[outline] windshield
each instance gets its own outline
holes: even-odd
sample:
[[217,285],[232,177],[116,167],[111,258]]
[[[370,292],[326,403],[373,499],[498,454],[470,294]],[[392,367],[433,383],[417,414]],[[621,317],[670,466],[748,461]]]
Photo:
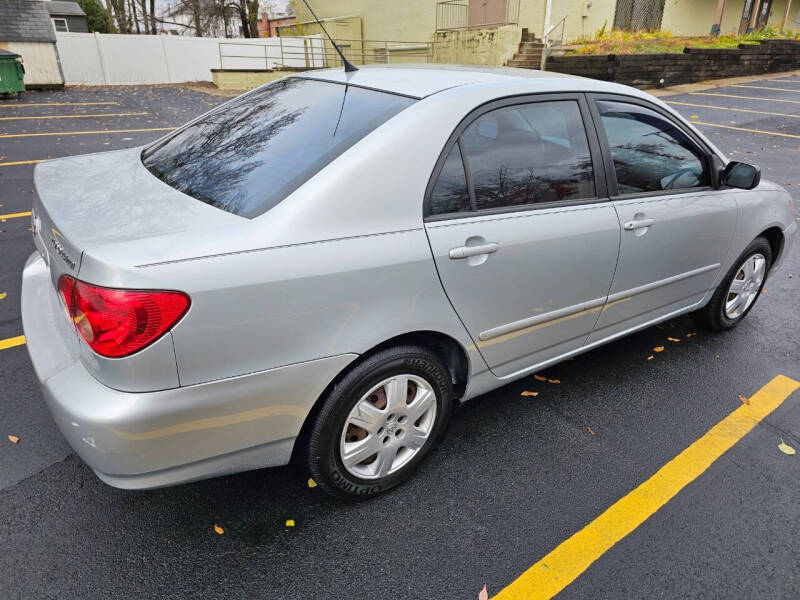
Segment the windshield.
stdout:
[[290,77],[276,82],[237,99],[180,130],[169,137],[145,149],[142,155],[143,164],[156,176],[171,186],[210,205],[241,216],[252,218],[262,214],[275,206],[325,166],[370,132],[414,102],[411,98],[347,85]]

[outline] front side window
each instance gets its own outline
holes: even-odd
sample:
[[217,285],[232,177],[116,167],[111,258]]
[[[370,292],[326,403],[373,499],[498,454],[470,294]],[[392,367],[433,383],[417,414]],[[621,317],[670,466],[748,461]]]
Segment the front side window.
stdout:
[[379,126],[416,101],[407,97],[340,84],[290,77],[279,81],[236,99],[181,129],[171,136],[146,148],[142,154],[142,162],[156,176],[176,189],[210,205],[244,217],[253,218],[271,209],[341,154]]
[[461,135],[461,144],[473,181],[476,209],[480,210],[595,197],[594,177],[588,141],[577,101],[565,100],[509,106],[488,112],[474,121]]
[[703,151],[678,127],[655,111],[633,104],[609,101],[598,101],[597,105],[615,168],[619,194],[691,188],[708,186],[710,181]]

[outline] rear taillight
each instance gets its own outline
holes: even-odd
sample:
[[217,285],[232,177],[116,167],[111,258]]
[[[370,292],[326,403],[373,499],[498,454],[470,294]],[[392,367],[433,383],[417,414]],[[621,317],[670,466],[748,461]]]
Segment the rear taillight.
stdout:
[[100,287],[63,275],[58,284],[60,294],[68,314],[86,343],[97,353],[103,356],[117,358],[133,354],[154,342],[170,329],[189,309],[190,298],[182,292],[166,291],[126,290]]

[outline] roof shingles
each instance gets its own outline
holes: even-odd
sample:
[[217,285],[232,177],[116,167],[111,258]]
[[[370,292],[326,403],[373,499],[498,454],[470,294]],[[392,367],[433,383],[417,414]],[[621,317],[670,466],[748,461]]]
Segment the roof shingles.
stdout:
[[56,42],[56,36],[45,2],[33,0],[0,0],[0,42],[14,41],[41,42]]

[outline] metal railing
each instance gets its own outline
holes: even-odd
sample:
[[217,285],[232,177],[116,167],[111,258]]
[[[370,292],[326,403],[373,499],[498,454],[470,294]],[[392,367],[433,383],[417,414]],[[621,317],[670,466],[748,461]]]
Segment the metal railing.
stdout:
[[494,27],[519,23],[519,14],[520,0],[445,0],[436,3],[436,31],[450,31],[475,28]]
[[562,47],[564,43],[565,31],[565,26],[568,15],[564,15],[558,22],[547,29],[542,36],[544,47],[542,48],[540,69],[545,70],[547,59],[550,53],[551,49]]
[[[222,69],[266,70],[281,69],[308,69],[341,66],[342,62],[338,53],[331,43],[319,35],[305,38],[276,38],[276,43],[268,44],[254,44],[242,42],[219,42],[219,51],[220,65]],[[410,62],[426,63],[431,61],[431,42],[420,42],[335,39],[348,61],[358,65],[375,64],[406,63]]]

